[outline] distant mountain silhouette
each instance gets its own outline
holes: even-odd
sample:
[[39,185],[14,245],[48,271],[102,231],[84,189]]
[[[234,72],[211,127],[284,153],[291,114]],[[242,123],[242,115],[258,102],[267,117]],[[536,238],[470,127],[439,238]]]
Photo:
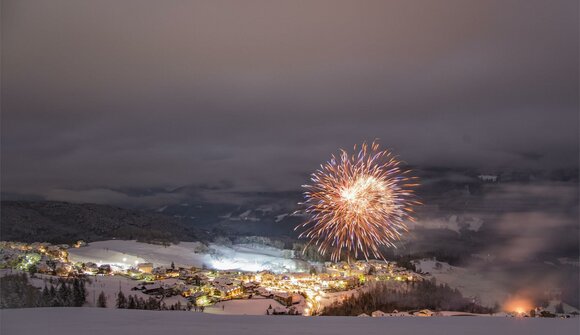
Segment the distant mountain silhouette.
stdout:
[[63,202],[41,201],[1,201],[0,240],[7,240],[29,242],[42,241],[54,243],[70,243],[80,239],[87,241],[91,241],[111,239],[133,239],[150,242],[204,241],[208,239],[209,235],[201,230],[190,225],[177,218],[161,214],[120,208],[106,205],[88,204],[76,204]]

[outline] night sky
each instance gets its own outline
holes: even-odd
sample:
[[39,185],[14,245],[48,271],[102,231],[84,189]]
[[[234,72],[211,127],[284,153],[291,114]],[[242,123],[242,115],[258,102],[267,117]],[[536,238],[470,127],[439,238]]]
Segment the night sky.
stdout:
[[309,173],[339,148],[377,138],[409,164],[420,167],[473,168],[492,173],[508,169],[565,169],[578,167],[578,40],[578,1],[211,1],[52,1],[2,0],[2,193],[57,199],[82,199],[88,193],[103,198],[119,196],[112,188],[172,188],[193,184],[220,185],[239,191],[269,191],[298,190]]

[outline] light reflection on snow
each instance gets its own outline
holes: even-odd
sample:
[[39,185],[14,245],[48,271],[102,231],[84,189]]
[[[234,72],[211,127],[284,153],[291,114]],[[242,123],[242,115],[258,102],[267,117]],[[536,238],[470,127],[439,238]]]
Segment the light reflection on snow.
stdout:
[[218,270],[232,270],[258,272],[265,270],[277,273],[290,272],[299,272],[308,271],[309,266],[302,261],[293,258],[294,254],[291,250],[285,250],[257,244],[243,244],[227,246],[211,243],[204,247],[198,242],[184,242],[166,247],[132,241],[110,240],[106,241],[93,242],[84,247],[70,250],[69,258],[74,262],[95,262],[98,266],[106,264],[126,270],[140,263],[152,262],[154,266],[169,266],[173,261],[177,266],[194,267],[205,267]]
[[238,260],[228,260],[222,259],[224,260],[213,260],[211,266],[213,269],[220,270],[229,270],[233,269],[237,270],[248,271],[258,272],[259,271],[264,270],[264,268],[256,262],[241,262]]

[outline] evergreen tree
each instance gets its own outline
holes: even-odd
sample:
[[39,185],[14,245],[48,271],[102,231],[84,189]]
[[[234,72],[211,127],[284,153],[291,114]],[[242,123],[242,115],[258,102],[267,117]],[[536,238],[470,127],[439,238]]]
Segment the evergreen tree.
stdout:
[[52,283],[49,291],[50,297],[50,301],[49,306],[54,307],[58,307],[58,302],[56,290],[53,284]]
[[107,306],[107,300],[105,295],[103,291],[102,290],[98,297],[97,302],[97,307],[104,308],[108,307]]
[[85,281],[84,280],[80,280],[80,299],[82,302],[82,304],[84,304],[88,296],[88,292],[85,285]]
[[41,306],[42,300],[42,293],[28,282],[28,276],[25,274],[7,274],[7,275],[0,277],[0,308],[13,308],[34,307]]
[[139,297],[135,296],[136,306],[137,304],[137,309],[150,309],[145,301],[142,297]]
[[50,295],[50,291],[48,289],[46,285],[45,285],[42,292],[41,301],[41,306],[46,307],[52,306],[51,305],[52,299]]
[[171,263],[171,269],[174,270],[175,270],[175,265],[173,261]]
[[127,309],[136,309],[137,305],[135,299],[136,298],[132,295],[130,295],[128,299]]
[[73,295],[73,299],[72,297],[73,302],[73,306],[77,307],[81,307],[84,304],[85,300],[83,289],[81,287],[81,282],[79,279],[75,278],[73,282],[73,290],[72,288]]
[[119,290],[118,296],[117,294],[116,307],[119,308],[127,308],[127,299],[121,290],[120,292]]
[[152,310],[156,310],[160,309],[160,307],[159,303],[155,298],[151,297],[150,296],[146,303],[147,309]]
[[71,292],[69,288],[63,280],[60,285],[59,289],[57,293],[57,297],[58,305],[59,307],[63,307],[70,306],[71,304],[72,297],[71,296]]

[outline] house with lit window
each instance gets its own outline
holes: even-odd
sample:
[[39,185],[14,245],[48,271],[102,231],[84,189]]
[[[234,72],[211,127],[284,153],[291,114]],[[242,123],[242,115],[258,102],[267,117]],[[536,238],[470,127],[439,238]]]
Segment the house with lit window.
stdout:
[[148,274],[152,273],[153,269],[153,264],[151,263],[141,263],[137,264],[137,270],[143,273],[148,273]]

